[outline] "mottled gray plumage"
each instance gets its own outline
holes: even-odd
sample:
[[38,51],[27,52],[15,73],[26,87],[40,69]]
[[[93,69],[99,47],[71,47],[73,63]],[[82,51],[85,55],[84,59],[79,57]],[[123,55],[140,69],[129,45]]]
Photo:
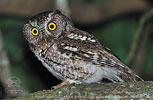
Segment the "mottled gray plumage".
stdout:
[[[28,42],[29,42],[30,46],[31,49],[36,56],[49,71],[55,76],[59,79],[65,81],[70,81],[70,83],[76,83],[80,84],[85,83],[92,83],[101,81],[103,79],[107,79],[113,82],[117,82],[138,81],[142,81],[142,79],[132,71],[125,65],[107,48],[100,44],[100,42],[92,35],[87,32],[81,30],[74,27],[74,26],[70,19],[57,10],[53,10],[53,11],[44,12],[37,15],[30,19],[28,23],[24,25],[24,35]],[[33,35],[31,31],[32,31],[33,27],[37,29],[39,33],[38,35]],[[56,25],[56,29],[54,26],[50,26],[49,27],[50,23],[54,23]]]

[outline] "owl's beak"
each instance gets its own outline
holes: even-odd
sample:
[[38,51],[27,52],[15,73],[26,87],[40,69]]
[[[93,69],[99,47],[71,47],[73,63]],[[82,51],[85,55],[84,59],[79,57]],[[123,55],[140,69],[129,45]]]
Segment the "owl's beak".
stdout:
[[47,40],[49,36],[46,34],[43,36],[44,41],[47,43],[48,41]]

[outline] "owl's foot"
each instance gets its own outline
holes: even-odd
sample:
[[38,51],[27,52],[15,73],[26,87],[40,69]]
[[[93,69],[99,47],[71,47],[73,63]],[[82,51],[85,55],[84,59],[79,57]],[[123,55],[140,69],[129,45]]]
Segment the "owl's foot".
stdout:
[[70,80],[66,80],[61,83],[57,85],[52,87],[52,89],[57,89],[62,87],[68,85],[75,83],[74,81]]

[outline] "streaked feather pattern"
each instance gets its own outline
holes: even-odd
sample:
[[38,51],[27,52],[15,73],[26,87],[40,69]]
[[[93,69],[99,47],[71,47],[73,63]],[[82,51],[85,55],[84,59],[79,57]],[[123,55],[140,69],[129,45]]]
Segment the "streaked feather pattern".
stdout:
[[[107,79],[113,82],[117,82],[138,81],[144,81],[125,65],[107,48],[103,45],[92,35],[87,32],[81,30],[74,27],[71,20],[60,12],[60,11],[55,10],[47,12],[43,13],[42,13],[35,16],[29,20],[29,23],[25,24],[24,29],[24,34],[30,45],[31,50],[33,51],[36,56],[49,71],[56,77],[61,80],[69,80],[72,82],[81,84],[82,83],[91,83],[98,82],[104,79]],[[48,23],[52,23],[51,22],[55,23],[57,25],[55,30],[50,32],[47,28]],[[30,30],[34,27],[35,27],[39,30],[39,34],[40,35],[36,36],[31,35],[31,31]]]

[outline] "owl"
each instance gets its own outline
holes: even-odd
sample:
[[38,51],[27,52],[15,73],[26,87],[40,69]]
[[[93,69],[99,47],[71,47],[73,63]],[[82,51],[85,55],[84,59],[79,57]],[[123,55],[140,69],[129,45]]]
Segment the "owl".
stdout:
[[58,88],[68,84],[73,84],[71,83],[80,84],[88,84],[100,82],[104,80],[105,79],[109,80],[111,82],[117,82],[140,81],[144,81],[140,77],[119,60],[119,58],[114,55],[110,50],[103,45],[92,35],[75,27],[70,19],[59,11],[60,10],[51,10],[53,11],[49,11],[41,13],[36,15],[30,19],[29,18],[29,22],[24,25],[23,31],[25,39],[28,41],[30,48],[35,55],[42,63],[48,70],[50,72],[57,78],[63,81],[62,83],[56,86],[54,86],[54,88]]

